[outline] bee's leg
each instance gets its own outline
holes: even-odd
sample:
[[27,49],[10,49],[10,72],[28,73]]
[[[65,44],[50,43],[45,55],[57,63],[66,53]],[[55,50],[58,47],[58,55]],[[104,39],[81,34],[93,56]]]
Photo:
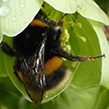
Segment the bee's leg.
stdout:
[[79,59],[74,56],[70,53],[67,52],[60,48],[57,48],[50,51],[54,54],[54,55],[62,57],[72,61],[79,61]]
[[53,54],[67,59],[71,61],[75,61],[79,62],[90,61],[91,58],[91,60],[103,57],[105,57],[105,55],[98,56],[94,57],[82,56],[74,56],[70,53],[67,52],[60,48],[56,48],[56,49],[50,51],[53,53]]
[[15,56],[15,52],[13,50],[7,43],[3,42],[1,42],[0,46],[3,52],[10,56]]

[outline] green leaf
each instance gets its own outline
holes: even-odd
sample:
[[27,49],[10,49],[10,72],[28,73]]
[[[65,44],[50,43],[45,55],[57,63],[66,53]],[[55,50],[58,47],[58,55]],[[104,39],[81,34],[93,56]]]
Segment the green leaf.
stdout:
[[[106,91],[103,87],[103,89],[99,87],[92,88],[86,89],[76,89],[74,88],[70,85],[55,101],[51,102],[53,101],[47,102],[49,103],[41,104],[41,105],[37,107],[31,103],[30,103],[23,98],[22,97],[19,103],[19,109],[31,109],[29,108],[36,109],[34,108],[41,109],[99,109],[96,107],[100,107],[101,105],[100,101],[101,102],[103,100],[104,100],[106,101],[101,103],[103,103],[102,107],[106,107],[108,98],[109,94],[108,96],[108,91]],[[105,96],[106,98],[106,99],[104,98]],[[104,108],[99,108],[102,109]],[[107,94],[107,98],[106,96]],[[54,102],[54,104],[52,103]]]
[[[41,109],[32,103],[26,100],[22,95],[21,99],[19,100],[18,109]],[[42,109],[42,108],[41,108]]]
[[99,41],[102,54],[105,54],[106,56],[106,58],[102,58],[102,70],[101,68],[102,72],[101,76],[101,80],[100,84],[104,85],[105,84],[109,81],[109,74],[108,73],[109,69],[108,64],[109,66],[109,47],[108,42],[103,31],[101,27],[102,25],[98,22],[94,22],[96,21],[89,20],[89,21],[92,25],[92,26],[94,29],[98,37],[98,39]]
[[108,108],[109,104],[108,101],[109,103],[109,91],[102,87],[101,89],[100,87],[100,90],[98,94],[98,96],[96,100],[96,103],[93,109],[108,109],[109,107]]
[[8,0],[6,1],[2,1],[1,0],[0,5],[1,3],[0,8],[1,6],[0,11],[0,16],[1,14],[0,19],[0,42],[2,39],[2,34],[4,34],[10,36],[14,36],[22,31],[32,20],[36,14],[39,10],[43,2],[43,0],[31,0],[33,1],[28,0],[24,1],[26,0]]
[[15,87],[14,87],[9,78],[0,78],[1,82],[0,83],[0,109],[18,109],[18,105],[17,105],[21,95]]
[[109,80],[107,83],[103,85],[108,91],[109,89]]
[[[9,65],[11,65],[11,66],[14,65],[11,63],[12,57],[7,56],[6,54],[2,52],[1,47],[0,47],[0,76],[5,77],[8,76],[6,68],[7,68],[6,63],[10,64],[8,65],[9,68]],[[12,46],[12,38],[6,37],[6,36],[4,36],[4,40],[2,41],[9,43],[10,46]],[[5,58],[7,58],[8,59],[8,61],[6,61],[6,63],[5,63]],[[12,64],[12,65],[11,64]]]
[[81,14],[82,16],[92,20],[98,21],[106,25],[109,25],[109,19],[106,15],[94,1],[90,0],[67,0],[69,1],[65,0],[43,0],[45,1],[52,6],[57,10],[62,12],[65,13],[73,13],[77,12]]
[[9,92],[3,89],[0,89],[0,101],[1,107],[3,107],[9,109],[14,109],[12,108],[17,109],[18,109],[17,105],[18,99],[17,100],[16,96]]
[[[0,76],[5,77],[7,76],[7,73],[5,67],[4,60],[4,56],[3,52],[1,52],[0,53],[0,67],[1,65],[0,70]],[[1,47],[0,50],[1,51]]]
[[93,0],[82,0],[84,1],[79,0],[80,7],[79,5],[78,8],[79,8],[78,11],[82,16],[92,20],[100,22],[106,25],[109,25],[109,18],[108,17],[100,8]]
[[98,109],[106,109],[106,108],[108,105],[109,95],[109,91],[107,90],[103,87],[99,87],[84,89],[76,89],[71,86],[73,85],[69,85],[69,87],[57,98],[53,100],[55,101],[50,101],[46,103],[39,105],[41,106],[36,106],[32,103],[26,100],[23,96],[19,95],[19,94],[13,86],[10,81],[9,78],[4,78],[6,79],[2,79],[2,81],[0,85],[0,96],[1,94],[0,101],[0,106],[1,106],[8,109],[49,109],[67,109]]
[[[67,21],[73,22],[74,26],[73,27],[69,27],[69,31],[70,37],[69,42],[70,40],[71,47],[74,53],[74,55],[91,56],[97,56],[102,54],[102,50],[100,47],[101,42],[100,42],[96,33],[92,26],[88,20],[82,17],[80,14],[76,13],[75,12],[74,16],[66,16]],[[71,82],[74,87],[87,87],[100,84],[102,71],[102,59],[99,59],[95,60],[91,60],[88,62],[80,62],[76,63],[76,65],[73,69],[71,65],[75,63],[70,62],[68,63],[66,62],[68,65],[71,71],[73,71],[74,74],[72,82]],[[78,27],[78,24],[81,24],[81,27]],[[98,27],[101,28],[101,27],[102,26]],[[84,38],[85,40],[82,39]],[[106,41],[105,43],[107,43]]]

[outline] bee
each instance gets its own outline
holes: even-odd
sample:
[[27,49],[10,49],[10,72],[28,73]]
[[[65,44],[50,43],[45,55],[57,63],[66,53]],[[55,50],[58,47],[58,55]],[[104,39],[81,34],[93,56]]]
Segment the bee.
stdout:
[[52,19],[48,19],[46,15],[43,11],[40,10],[36,16],[26,29],[19,34],[17,36],[13,37],[13,49],[5,42],[1,42],[0,47],[1,47],[3,52],[10,56],[16,57],[15,63],[13,68],[15,72],[14,72],[24,85],[26,91],[28,95],[35,104],[38,105],[42,102],[44,94],[46,91],[55,87],[61,82],[63,82],[64,84],[65,78],[64,78],[67,74],[67,68],[64,64],[62,57],[67,59],[71,61],[75,61],[79,62],[88,61],[91,59],[94,59],[99,58],[105,56],[103,55],[95,57],[81,56],[74,56],[66,51],[63,50],[60,45],[61,43],[60,36],[62,32],[61,30],[63,26],[63,22],[62,19],[57,22],[59,23],[56,23],[56,21]]

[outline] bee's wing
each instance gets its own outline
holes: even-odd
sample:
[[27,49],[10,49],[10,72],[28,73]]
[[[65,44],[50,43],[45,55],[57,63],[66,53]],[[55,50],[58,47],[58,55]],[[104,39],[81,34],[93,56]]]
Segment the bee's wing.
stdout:
[[21,66],[22,68],[20,69],[23,69],[22,78],[23,76],[23,82],[27,93],[33,102],[38,105],[39,104],[40,104],[43,98],[43,96],[45,88],[45,70],[44,59],[45,47],[46,39],[44,38],[42,42],[40,44],[36,53],[31,59],[32,60],[28,60],[25,58],[20,59],[22,60]]

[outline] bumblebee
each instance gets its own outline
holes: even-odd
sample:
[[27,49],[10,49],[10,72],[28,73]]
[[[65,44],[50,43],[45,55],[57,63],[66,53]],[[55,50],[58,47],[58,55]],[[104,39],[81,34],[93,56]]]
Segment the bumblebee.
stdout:
[[27,28],[15,37],[13,39],[13,46],[14,50],[6,43],[5,42],[1,42],[0,46],[1,46],[3,53],[4,51],[7,55],[16,57],[14,68],[15,72],[14,72],[22,82],[28,95],[31,99],[36,105],[39,105],[43,99],[43,96],[46,91],[53,88],[59,84],[60,82],[64,82],[64,78],[67,74],[67,67],[65,66],[61,57],[63,57],[71,61],[81,61],[79,62],[85,61],[89,61],[90,59],[94,59],[99,58],[104,56],[104,55],[96,57],[78,56],[73,56],[72,54],[65,51],[60,47],[61,42],[60,38],[61,32],[62,34],[61,30],[63,26],[63,22],[61,18],[57,24],[54,19],[48,19],[46,15],[43,11],[40,10],[39,12],[31,23],[29,24]]

